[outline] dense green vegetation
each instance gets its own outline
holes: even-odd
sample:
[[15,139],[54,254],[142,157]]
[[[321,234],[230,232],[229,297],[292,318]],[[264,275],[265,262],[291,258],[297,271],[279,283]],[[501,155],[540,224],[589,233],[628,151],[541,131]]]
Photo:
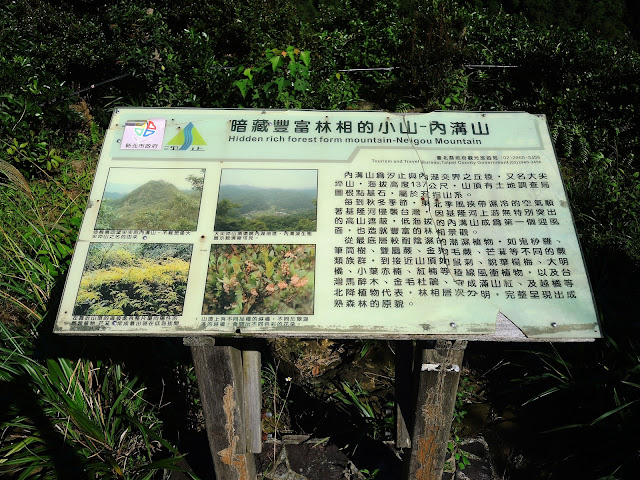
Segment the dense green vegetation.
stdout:
[[491,12],[498,12],[501,8],[511,14],[521,13],[535,26],[546,28],[556,26],[565,29],[584,29],[594,36],[610,39],[623,36],[631,30],[636,39],[640,39],[640,10],[638,2],[634,0],[566,0],[562,2],[556,2],[545,0],[465,0],[461,3],[479,8],[486,8]]
[[315,271],[315,245],[217,245],[212,247],[210,258],[204,297],[203,314],[312,314]]
[[[180,423],[162,424],[171,415],[161,408],[165,379],[180,378],[172,383],[174,393],[190,383],[187,369],[174,365],[168,355],[153,357],[155,375],[145,376],[146,391],[136,376],[143,361],[138,358],[123,365],[104,339],[87,350],[58,347],[63,341],[48,335],[82,216],[103,131],[115,105],[192,107],[381,108],[397,111],[430,111],[435,109],[520,110],[547,115],[608,340],[585,346],[536,347],[537,353],[521,353],[500,375],[522,379],[518,387],[504,390],[499,400],[517,406],[518,414],[527,419],[532,438],[526,472],[513,463],[503,466],[510,478],[635,478],[639,461],[637,449],[639,366],[638,324],[624,307],[640,293],[637,280],[640,260],[640,53],[632,34],[638,39],[638,2],[620,0],[573,2],[414,0],[388,1],[201,1],[130,3],[121,0],[79,1],[17,0],[0,4],[0,206],[0,272],[1,330],[0,472],[20,478],[96,478],[149,478],[175,466],[185,445]],[[232,287],[223,278],[209,284],[210,303],[238,309],[237,294],[245,309],[251,295],[251,279]],[[226,271],[234,273],[233,251],[214,255]],[[383,71],[343,71],[363,67],[394,67]],[[273,277],[257,297],[267,306],[266,288],[277,280]],[[159,268],[170,260],[149,256]],[[475,68],[482,63],[515,68]],[[512,358],[499,347],[491,355]],[[536,443],[550,446],[544,453],[536,449]],[[192,391],[183,397],[197,403]],[[239,210],[231,200],[227,211]],[[267,260],[253,265],[267,269]]]
[[136,244],[94,243],[90,246],[73,313],[77,315],[124,315],[129,316],[154,315],[180,315],[183,309],[191,254],[191,246],[180,244]]

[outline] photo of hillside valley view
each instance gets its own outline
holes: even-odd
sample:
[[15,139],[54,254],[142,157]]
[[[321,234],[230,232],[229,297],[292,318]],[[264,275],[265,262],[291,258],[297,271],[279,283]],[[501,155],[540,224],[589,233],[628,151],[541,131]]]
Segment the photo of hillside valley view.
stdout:
[[240,169],[222,169],[215,223],[215,231],[315,231],[317,219],[317,170],[262,170]]
[[149,230],[172,231],[192,231],[196,230],[204,178],[204,170],[196,169],[150,169],[112,168],[110,170],[95,228],[99,230]]

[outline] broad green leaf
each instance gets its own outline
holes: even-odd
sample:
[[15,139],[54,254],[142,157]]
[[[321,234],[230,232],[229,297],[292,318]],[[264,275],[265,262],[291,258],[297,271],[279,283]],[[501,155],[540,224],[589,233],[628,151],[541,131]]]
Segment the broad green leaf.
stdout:
[[301,79],[297,79],[294,83],[294,90],[301,91],[306,91],[306,90],[308,87],[308,82],[305,82],[307,81]]
[[241,95],[245,98],[246,98],[248,87],[247,88],[248,79],[244,79],[242,80],[238,80],[233,83],[233,85],[237,87],[240,91]]
[[265,265],[266,269],[265,273],[268,278],[271,278],[274,272],[274,266],[276,258],[272,260],[265,260]]
[[243,263],[242,259],[238,256],[233,256],[230,261],[231,261],[232,266],[234,274],[238,274],[243,264]]
[[237,314],[242,313],[243,303],[243,297],[244,293],[243,289],[240,285],[239,287],[235,289],[235,297],[236,307],[228,311],[232,314]]
[[273,72],[275,72],[282,61],[282,58],[278,55],[277,55],[270,58],[270,61],[272,65]]
[[[300,53],[300,58],[307,67],[311,66],[310,65],[310,51],[305,50]],[[339,79],[340,77],[338,76],[337,78]]]
[[278,92],[281,93],[284,91],[284,87],[286,82],[286,79],[283,77],[279,78],[277,78],[274,83],[276,83],[278,87]]

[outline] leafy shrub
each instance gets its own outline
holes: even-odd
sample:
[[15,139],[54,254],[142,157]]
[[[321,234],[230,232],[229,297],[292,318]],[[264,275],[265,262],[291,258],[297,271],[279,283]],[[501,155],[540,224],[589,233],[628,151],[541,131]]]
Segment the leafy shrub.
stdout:
[[[318,58],[317,76],[318,80],[314,82],[318,104],[316,108],[346,108],[354,105],[359,98],[359,92],[366,92],[366,99],[380,105],[387,107],[394,105],[398,95],[398,88],[402,85],[401,78],[396,72],[401,71],[407,58],[406,41],[409,30],[408,21],[401,8],[401,1],[383,2],[365,2],[358,0],[348,0],[342,2],[324,1],[318,5],[319,12],[313,24],[309,47]],[[342,94],[345,98],[339,101],[329,92],[329,103],[325,99],[325,87],[333,86],[336,94]],[[339,72],[344,69],[366,69],[369,68],[389,68],[390,70],[373,71]]]
[[160,257],[150,258],[144,244],[116,244],[91,244],[74,309],[74,315],[124,315],[128,316],[147,315],[181,315],[183,307],[189,268],[190,250],[183,245],[173,248]]
[[98,46],[101,38],[99,27],[86,18],[81,22],[59,6],[52,6],[49,2],[16,0],[4,3],[0,9],[0,158],[19,167],[24,174],[39,175],[41,170],[56,171],[65,157],[60,146],[75,136],[81,126],[81,120],[67,106],[65,99],[70,97],[72,90],[64,81],[73,72],[90,70],[92,49],[104,51],[106,45]]
[[303,108],[309,105],[307,98],[310,85],[309,80],[309,69],[311,58],[309,51],[302,51],[292,46],[288,46],[285,50],[274,49],[265,51],[265,61],[254,67],[239,66],[236,71],[246,77],[233,83],[239,90],[244,100],[247,100],[247,94],[250,93],[248,101],[245,105],[260,108],[268,107]]
[[315,245],[214,245],[211,251],[202,314],[313,314],[314,275],[315,271]]

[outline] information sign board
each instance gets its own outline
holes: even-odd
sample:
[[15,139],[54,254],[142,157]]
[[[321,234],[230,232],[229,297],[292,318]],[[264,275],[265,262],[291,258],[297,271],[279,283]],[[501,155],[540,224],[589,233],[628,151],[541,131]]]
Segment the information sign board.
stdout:
[[585,339],[601,336],[595,308],[578,241],[544,116],[507,112],[437,112],[426,114],[368,112],[117,108],[108,129],[55,327],[57,333],[161,335],[224,334],[326,336],[494,335],[497,319],[508,319],[526,338]]

